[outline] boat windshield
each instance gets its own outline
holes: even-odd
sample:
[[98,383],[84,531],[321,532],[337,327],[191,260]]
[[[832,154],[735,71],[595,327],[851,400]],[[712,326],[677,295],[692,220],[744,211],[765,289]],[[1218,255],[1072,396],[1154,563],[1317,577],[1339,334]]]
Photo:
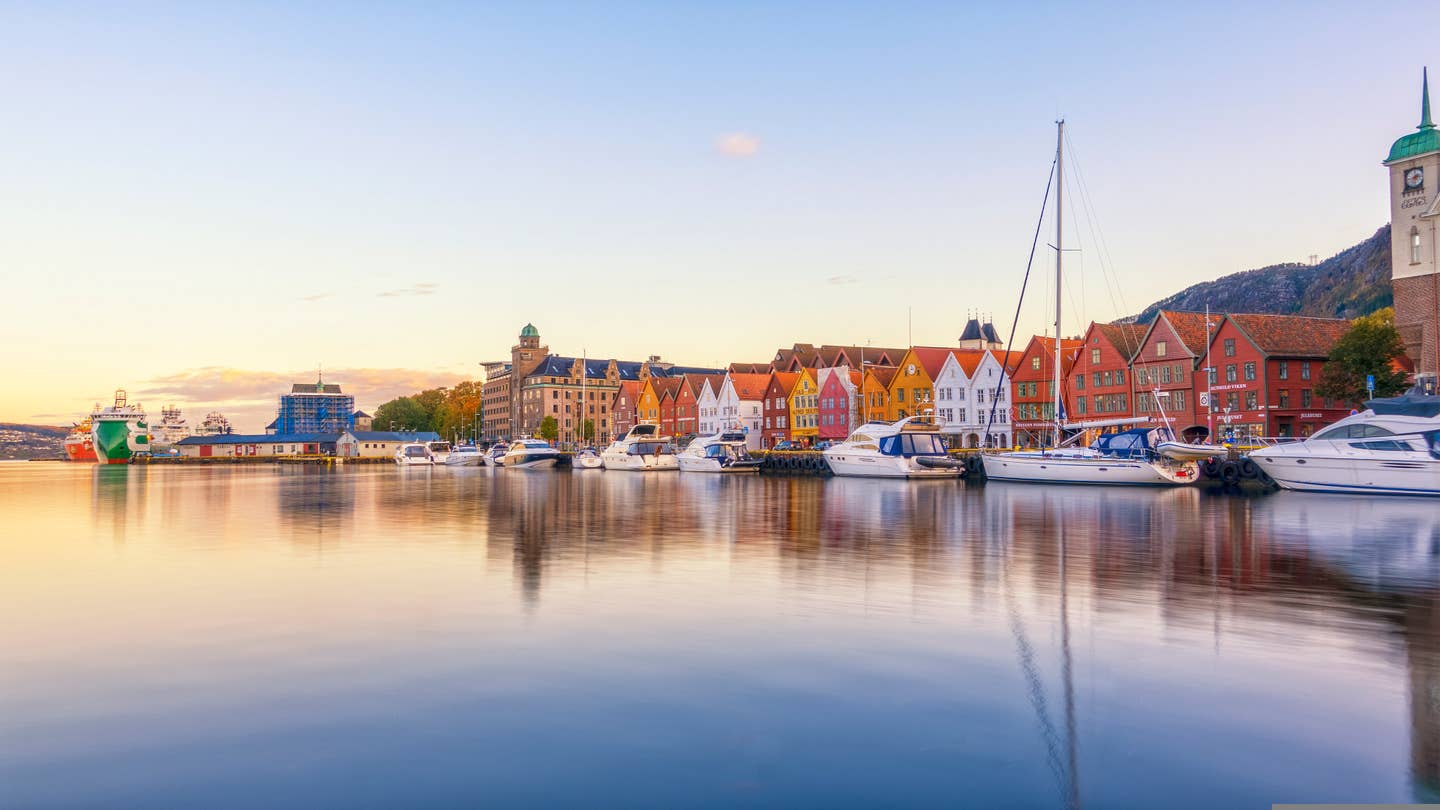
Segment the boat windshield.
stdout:
[[405,446],[404,453],[406,457],[417,458],[425,457],[429,454],[425,447],[417,445]]
[[707,458],[722,459],[732,459],[741,458],[746,455],[743,450],[735,445],[717,443],[710,445],[705,448],[705,454]]
[[669,455],[673,454],[673,449],[667,442],[651,441],[640,441],[632,444],[627,451],[629,455]]
[[907,433],[896,436],[883,437],[880,441],[880,450],[882,454],[890,456],[939,455],[946,455],[946,450],[943,442],[938,435],[924,433],[918,434]]
[[451,449],[449,442],[441,441],[427,443],[430,450],[438,452],[445,452]]

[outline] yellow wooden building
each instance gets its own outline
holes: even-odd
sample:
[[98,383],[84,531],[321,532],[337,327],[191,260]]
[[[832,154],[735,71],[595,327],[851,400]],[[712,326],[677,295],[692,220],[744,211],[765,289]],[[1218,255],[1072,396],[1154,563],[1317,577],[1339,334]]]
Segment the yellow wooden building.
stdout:
[[788,399],[788,405],[790,420],[790,434],[792,442],[799,444],[812,444],[816,441],[819,431],[819,389],[814,370],[809,368],[802,368]]
[[872,421],[884,421],[889,419],[889,387],[898,367],[873,365],[866,364],[862,385],[862,400],[859,417],[861,423]]

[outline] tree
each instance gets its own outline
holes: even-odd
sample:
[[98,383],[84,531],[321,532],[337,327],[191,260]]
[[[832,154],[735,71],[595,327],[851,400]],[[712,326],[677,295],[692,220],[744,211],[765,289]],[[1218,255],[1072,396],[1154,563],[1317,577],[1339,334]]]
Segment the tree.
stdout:
[[428,431],[432,429],[429,416],[423,406],[414,398],[406,396],[395,399],[380,405],[376,410],[373,421],[374,427],[379,430],[393,430]]
[[585,418],[582,422],[581,433],[583,440],[588,442],[593,440],[595,436],[595,424],[593,420]]
[[1358,405],[1367,397],[1366,376],[1375,375],[1375,397],[1387,397],[1402,393],[1407,388],[1406,373],[1396,370],[1394,361],[1404,354],[1403,344],[1394,325],[1394,309],[1388,307],[1354,320],[1351,327],[1336,343],[1322,369],[1316,390],[1320,395],[1340,402]]
[[554,416],[550,415],[546,415],[542,420],[539,427],[540,436],[547,441],[554,441],[558,438],[559,430],[558,423]]

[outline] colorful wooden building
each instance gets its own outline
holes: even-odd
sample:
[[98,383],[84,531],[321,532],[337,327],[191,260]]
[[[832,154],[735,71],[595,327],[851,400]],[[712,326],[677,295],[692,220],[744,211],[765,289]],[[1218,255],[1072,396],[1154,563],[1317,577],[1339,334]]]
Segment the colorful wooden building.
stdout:
[[818,440],[819,426],[819,389],[814,370],[805,366],[798,373],[799,375],[789,397],[790,433],[791,441],[798,445],[809,446]]
[[1015,370],[1011,375],[1014,439],[1017,445],[1039,447],[1048,446],[1056,439],[1054,428],[1056,416],[1054,407],[1056,387],[1068,374],[1074,363],[1081,341],[1077,338],[1061,339],[1061,367],[1057,376],[1055,368],[1055,339],[1048,336],[1033,336],[1022,353]]
[[1073,422],[1119,419],[1133,416],[1134,391],[1130,374],[1130,363],[1139,353],[1147,328],[1137,324],[1115,324],[1092,322],[1081,340],[1082,345],[1063,389],[1068,418]]
[[798,372],[773,372],[769,377],[763,403],[763,413],[764,425],[763,429],[764,447],[774,447],[778,442],[790,440],[790,415],[789,406],[790,396],[801,376]]
[[1205,313],[1162,310],[1150,324],[1131,363],[1133,417],[1148,419],[1151,423],[1168,423],[1177,433],[1192,425],[1206,423],[1207,411],[1201,395],[1204,391],[1204,367],[1209,339],[1222,320],[1222,316],[1212,313],[1208,327]]
[[818,414],[819,422],[817,434],[819,439],[835,441],[845,439],[860,421],[862,374],[856,369],[845,366],[821,369],[818,380],[820,385]]
[[1314,390],[1321,370],[1336,342],[1350,329],[1348,320],[1284,315],[1230,314],[1222,320],[1209,346],[1213,379],[1210,388],[1219,408],[1216,420],[1220,438],[1240,440],[1256,436],[1285,437],[1307,437],[1318,429],[1347,415],[1349,406],[1318,396]]

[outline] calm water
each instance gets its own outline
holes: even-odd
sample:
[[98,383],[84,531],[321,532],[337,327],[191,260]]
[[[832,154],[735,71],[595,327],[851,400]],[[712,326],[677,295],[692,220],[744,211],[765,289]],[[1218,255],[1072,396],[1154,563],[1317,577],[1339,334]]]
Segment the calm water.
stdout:
[[710,805],[826,806],[1191,807],[1430,799],[1440,777],[1440,507],[1433,502],[1285,494],[1242,499],[1203,493],[711,476],[468,470],[119,468],[34,463],[0,468],[0,806]]

